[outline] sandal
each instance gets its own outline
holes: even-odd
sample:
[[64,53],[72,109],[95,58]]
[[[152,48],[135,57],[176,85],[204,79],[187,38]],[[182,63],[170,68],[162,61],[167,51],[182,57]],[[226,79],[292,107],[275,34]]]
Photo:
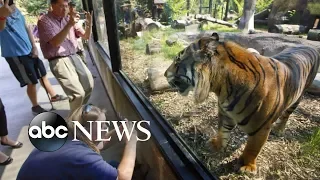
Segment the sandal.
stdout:
[[57,95],[51,98],[50,101],[53,102],[67,100],[68,98],[68,97],[61,95],[57,94]]
[[0,166],[4,166],[12,163],[13,159],[9,156],[7,160],[1,163],[0,162]]
[[21,148],[23,145],[23,143],[19,142],[15,145],[13,145],[5,144],[1,142],[1,145],[5,146],[9,146],[15,149],[17,148]]

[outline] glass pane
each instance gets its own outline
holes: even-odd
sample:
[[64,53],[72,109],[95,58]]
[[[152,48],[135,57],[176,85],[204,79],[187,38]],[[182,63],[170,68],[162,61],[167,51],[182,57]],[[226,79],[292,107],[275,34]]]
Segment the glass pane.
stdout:
[[[256,21],[255,30],[264,32],[246,36],[240,33],[236,27],[231,27],[236,23],[243,12],[244,1],[206,0],[168,0],[164,3],[159,0],[134,0],[130,4],[123,1],[117,1],[117,15],[119,26],[122,70],[135,84],[166,119],[194,152],[207,168],[219,176],[228,179],[247,179],[242,175],[237,175],[234,160],[242,154],[248,136],[242,130],[237,127],[231,133],[225,153],[214,153],[212,149],[207,143],[218,132],[218,103],[216,95],[211,92],[202,104],[195,104],[192,91],[186,96],[182,96],[178,91],[170,87],[164,74],[180,51],[205,34],[209,37],[214,31],[219,32],[220,40],[227,39],[232,40],[248,48],[260,48],[273,45],[278,38],[272,39],[273,34],[263,35],[268,32],[268,27],[261,25],[262,20]],[[257,160],[257,164],[261,178],[274,175],[288,177],[282,172],[292,168],[283,163],[275,165],[272,157],[277,157],[280,152],[283,157],[292,157],[289,151],[280,151],[302,145],[302,143],[295,140],[291,141],[291,134],[294,139],[304,135],[300,133],[295,134],[295,128],[288,132],[290,136],[280,140],[268,142]],[[256,13],[262,12],[266,13],[271,1],[257,1]],[[233,90],[228,89],[231,93],[229,103],[236,102],[242,91],[233,85]],[[191,65],[184,69],[189,69],[189,73],[185,73],[180,83],[182,84],[192,77]],[[319,105],[306,105],[313,98],[309,97],[302,102],[302,108],[306,110],[306,107],[319,107]],[[308,118],[295,110],[293,116]],[[230,2],[227,19],[225,15],[227,2]],[[299,123],[293,122],[296,127],[303,128]],[[200,20],[198,14],[202,15],[207,20]],[[302,168],[315,167],[311,163]],[[217,23],[210,22],[214,18],[219,19]],[[190,62],[194,62],[194,57],[189,56]],[[238,119],[243,119],[248,113],[240,114],[244,116]],[[316,127],[318,123],[312,123],[311,127]],[[276,47],[267,47],[273,51]],[[243,108],[234,108],[240,112]],[[246,108],[243,112],[252,112]],[[188,16],[187,4],[190,8]],[[286,40],[278,44],[286,44]],[[300,160],[294,158],[292,162]],[[300,16],[297,11],[295,16]],[[241,99],[241,104],[246,102]],[[255,121],[263,121],[261,118]],[[181,68],[182,72],[186,71]],[[293,167],[298,168],[298,165]]]
[[[198,29],[199,24],[187,19],[186,1],[180,0],[168,0],[166,4],[163,1],[157,0],[155,4],[149,1],[137,0],[135,5],[131,0],[131,4],[117,1],[117,14],[120,36],[120,43],[122,70],[144,94],[157,109],[166,119],[202,161],[205,166],[212,162],[215,166],[219,164],[216,159],[207,157],[210,149],[206,148],[205,143],[210,138],[213,133],[212,128],[217,129],[217,111],[215,106],[216,100],[213,94],[211,94],[206,104],[199,105],[195,105],[191,93],[187,96],[182,96],[170,87],[164,75],[165,71],[171,64],[175,56],[182,50],[191,43],[194,38],[201,32]],[[194,1],[192,5],[193,8],[189,15],[199,11],[199,5]],[[180,9],[181,6],[181,10],[176,13],[172,12],[172,8]],[[210,165],[208,168],[213,171],[216,169]],[[179,20],[178,24],[174,24],[174,20]],[[202,11],[206,13],[208,9]]]
[[106,25],[104,12],[102,2],[104,0],[94,0],[93,2],[92,0],[94,11],[94,15],[95,19],[94,20],[96,24],[98,37],[98,40],[101,44],[104,49],[107,53],[109,55],[110,55],[108,41],[107,30]]

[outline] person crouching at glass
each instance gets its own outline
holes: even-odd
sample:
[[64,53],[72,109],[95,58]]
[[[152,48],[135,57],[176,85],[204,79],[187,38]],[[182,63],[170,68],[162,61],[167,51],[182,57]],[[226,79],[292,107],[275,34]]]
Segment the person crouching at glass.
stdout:
[[[17,179],[21,180],[34,179],[109,179],[130,179],[132,178],[136,157],[137,131],[133,129],[132,137],[129,141],[124,135],[122,140],[125,143],[124,150],[120,163],[115,167],[105,161],[101,155],[98,146],[98,144],[102,142],[95,141],[97,138],[97,123],[92,123],[92,141],[88,138],[77,128],[77,139],[80,141],[72,141],[74,138],[73,123],[70,121],[78,121],[90,133],[90,129],[88,121],[106,121],[105,111],[93,105],[84,105],[72,114],[67,122],[69,127],[68,133],[69,131],[68,139],[64,145],[56,151],[52,152],[44,152],[36,149],[32,151],[22,166],[18,174]],[[115,143],[119,142],[115,130],[112,130],[105,134],[104,139],[111,137],[111,141],[104,141],[101,150],[106,148]],[[126,121],[129,132],[133,126],[131,122]],[[124,129],[120,126],[120,132]],[[106,127],[102,127],[102,129],[106,129]]]

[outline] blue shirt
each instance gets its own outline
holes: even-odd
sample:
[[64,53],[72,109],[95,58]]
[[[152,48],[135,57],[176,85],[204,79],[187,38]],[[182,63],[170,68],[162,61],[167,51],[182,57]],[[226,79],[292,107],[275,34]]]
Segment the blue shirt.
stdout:
[[44,179],[48,180],[53,179],[55,180],[60,179],[76,179],[111,180],[116,179],[118,174],[116,169],[109,164],[105,162],[99,154],[95,152],[84,143],[80,141],[75,141],[67,140],[65,144],[58,150],[53,152],[43,152],[36,149],[31,153],[22,166],[17,176],[17,180],[27,180]]
[[2,58],[3,57],[12,57],[28,55],[30,54],[32,49],[32,45],[27,32],[25,25],[25,19],[21,12],[16,8],[12,14],[6,19],[6,25],[4,30],[0,31],[1,51]]

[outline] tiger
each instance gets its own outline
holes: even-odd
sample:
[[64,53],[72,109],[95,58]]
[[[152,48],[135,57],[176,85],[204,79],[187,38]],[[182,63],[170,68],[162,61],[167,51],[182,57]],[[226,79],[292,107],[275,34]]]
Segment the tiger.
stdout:
[[244,150],[238,159],[240,164],[237,172],[246,172],[255,174],[257,169],[256,160],[261,150],[266,142],[271,131],[279,135],[283,134],[287,122],[290,115],[297,107],[305,91],[312,83],[317,73],[319,67],[320,57],[318,50],[313,47],[302,45],[298,45],[294,47],[290,47],[275,55],[269,57],[261,55],[256,51],[242,47],[241,45],[229,40],[225,41],[220,41],[217,32],[208,37],[202,37],[194,41],[177,54],[172,63],[166,70],[164,75],[171,87],[177,89],[182,96],[186,96],[192,91],[195,104],[204,102],[207,98],[210,92],[214,93],[218,100],[218,130],[216,134],[207,141],[214,150],[219,151],[226,147],[231,132],[236,126],[248,136]]

